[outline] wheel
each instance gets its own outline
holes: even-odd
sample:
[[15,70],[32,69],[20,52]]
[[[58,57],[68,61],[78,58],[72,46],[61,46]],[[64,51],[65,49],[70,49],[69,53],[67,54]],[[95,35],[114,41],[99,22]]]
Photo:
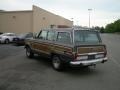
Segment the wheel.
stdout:
[[26,56],[30,58],[31,58],[35,55],[34,54],[30,48],[31,47],[26,47]]
[[9,43],[9,39],[5,39],[5,44],[8,44]]
[[52,57],[52,65],[54,69],[58,71],[63,70],[63,64],[59,57],[55,55]]

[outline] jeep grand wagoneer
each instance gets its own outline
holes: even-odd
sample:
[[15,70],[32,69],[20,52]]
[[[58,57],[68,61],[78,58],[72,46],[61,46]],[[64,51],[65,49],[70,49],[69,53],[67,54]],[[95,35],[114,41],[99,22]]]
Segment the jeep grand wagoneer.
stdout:
[[106,47],[102,42],[100,36],[98,32],[94,30],[83,29],[79,28],[80,29],[70,28],[61,28],[59,29],[49,29],[41,30],[40,32],[35,38],[31,39],[27,39],[26,42],[25,46],[26,50],[26,55],[30,58],[34,56],[34,54],[44,55],[50,58],[51,61],[54,69],[56,70],[60,70],[63,69],[64,65],[68,64],[72,66],[88,66],[95,65],[98,63],[103,63],[107,61],[107,54]]

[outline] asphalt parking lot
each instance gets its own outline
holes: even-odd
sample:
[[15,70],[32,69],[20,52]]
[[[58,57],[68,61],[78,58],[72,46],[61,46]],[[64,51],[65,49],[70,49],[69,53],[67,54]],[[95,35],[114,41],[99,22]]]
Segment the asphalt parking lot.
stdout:
[[67,70],[60,72],[55,71],[51,66],[51,64],[48,59],[43,58],[39,56],[35,56],[35,58],[31,59],[30,59],[25,56],[25,51],[23,46],[15,46],[11,44],[7,45],[3,44],[0,44],[0,90],[120,90],[120,35],[108,34],[101,34],[103,41],[107,46],[109,61],[103,64],[100,64],[95,67],[97,68],[92,67],[88,68],[67,68]]

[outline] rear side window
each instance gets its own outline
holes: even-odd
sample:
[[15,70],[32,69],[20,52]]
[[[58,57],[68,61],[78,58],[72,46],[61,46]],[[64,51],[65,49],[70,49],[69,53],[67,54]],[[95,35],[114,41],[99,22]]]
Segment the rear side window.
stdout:
[[53,41],[54,40],[55,32],[53,31],[49,31],[48,34],[47,40]]
[[70,34],[69,32],[58,32],[57,39],[58,42],[69,44],[71,43]]
[[40,39],[46,40],[47,35],[47,31],[41,31],[41,32],[38,37]]

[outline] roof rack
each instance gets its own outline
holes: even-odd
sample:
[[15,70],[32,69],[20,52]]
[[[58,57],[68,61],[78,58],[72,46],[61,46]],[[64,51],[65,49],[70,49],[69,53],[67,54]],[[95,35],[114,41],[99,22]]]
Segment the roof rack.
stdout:
[[83,27],[72,27],[70,28],[45,28],[41,30],[93,30],[91,28]]

